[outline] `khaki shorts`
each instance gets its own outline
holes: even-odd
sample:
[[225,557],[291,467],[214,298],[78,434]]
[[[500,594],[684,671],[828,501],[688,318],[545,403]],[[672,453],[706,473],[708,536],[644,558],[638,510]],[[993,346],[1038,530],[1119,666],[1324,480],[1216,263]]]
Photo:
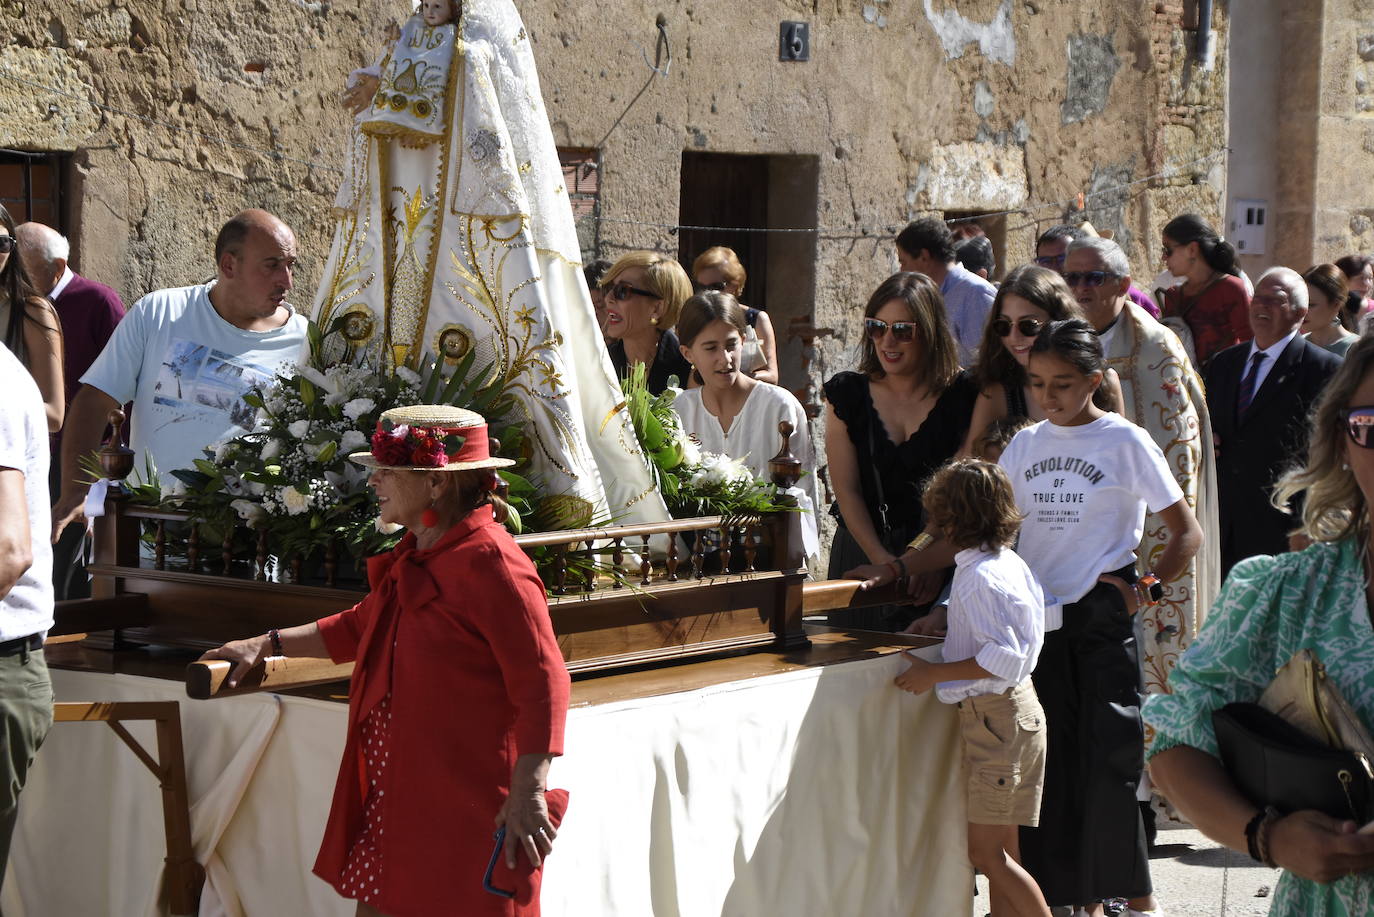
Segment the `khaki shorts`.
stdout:
[[1005,694],[978,695],[959,702],[958,707],[963,744],[962,763],[967,786],[968,820],[972,824],[1038,826],[1046,753],[1045,717],[1031,680],[1027,679]]

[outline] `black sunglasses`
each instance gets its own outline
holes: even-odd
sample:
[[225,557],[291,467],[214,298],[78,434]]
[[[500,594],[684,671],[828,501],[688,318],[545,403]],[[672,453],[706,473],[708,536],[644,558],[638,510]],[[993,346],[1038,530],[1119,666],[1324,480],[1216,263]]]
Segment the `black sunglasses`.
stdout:
[[699,294],[710,291],[720,292],[724,292],[728,284],[727,280],[706,284],[694,283],[694,291]]
[[605,288],[607,296],[618,301],[628,300],[634,294],[653,299],[661,298],[656,293],[632,286],[623,282],[618,282]]
[[1047,323],[1030,317],[1022,317],[1015,322],[1004,316],[1000,316],[991,323],[992,329],[997,336],[1005,338],[1011,335],[1014,326],[1024,337],[1036,337]]
[[1374,405],[1350,408],[1345,414],[1348,432],[1351,439],[1356,445],[1366,449],[1374,449]]
[[871,340],[877,341],[882,339],[889,329],[894,337],[899,342],[910,342],[915,340],[918,325],[911,322],[902,322],[890,323],[873,318],[865,318],[864,322],[866,333]]
[[1063,277],[1067,285],[1072,288],[1082,285],[1089,287],[1100,287],[1109,278],[1116,278],[1114,274],[1104,271],[1088,271],[1084,272],[1066,272]]
[[10,253],[17,247],[18,241],[15,237],[8,235],[4,235],[0,237],[0,253]]

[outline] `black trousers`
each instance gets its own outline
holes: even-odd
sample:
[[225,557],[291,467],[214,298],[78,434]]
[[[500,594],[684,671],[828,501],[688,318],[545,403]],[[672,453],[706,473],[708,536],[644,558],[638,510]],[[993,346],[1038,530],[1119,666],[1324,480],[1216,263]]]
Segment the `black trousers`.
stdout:
[[[1022,860],[1052,906],[1085,904],[1111,897],[1133,898],[1151,894],[1147,844],[1136,793],[1143,762],[1143,729],[1139,711],[1140,675],[1132,622],[1120,592],[1112,585],[1099,583],[1079,601],[1065,607],[1063,627],[1048,634],[1032,678],[1047,721],[1047,761],[1039,827],[1020,829]],[[1131,584],[1136,579],[1132,568],[1113,572]]]

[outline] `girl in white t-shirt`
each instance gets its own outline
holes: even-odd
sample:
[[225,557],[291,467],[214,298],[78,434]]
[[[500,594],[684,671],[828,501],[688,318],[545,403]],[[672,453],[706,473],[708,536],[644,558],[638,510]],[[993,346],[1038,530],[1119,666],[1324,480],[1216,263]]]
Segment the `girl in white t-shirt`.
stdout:
[[[1177,577],[1201,544],[1201,530],[1159,448],[1142,428],[1093,404],[1093,394],[1102,383],[1105,366],[1100,340],[1085,321],[1051,321],[1034,340],[1027,366],[1031,392],[1048,419],[1016,434],[999,461],[1011,478],[1018,508],[1026,515],[1017,549],[1046,591],[1046,641],[1033,677],[1048,721],[1048,760],[1040,826],[1023,829],[1021,846],[1027,867],[1053,905],[1078,905],[1096,914],[1103,898],[1128,898],[1128,914],[1156,914],[1136,788],[1143,762],[1143,734],[1139,711],[1139,666],[1131,619],[1140,604],[1157,600],[1153,585]],[[1137,579],[1135,549],[1140,542],[1147,510],[1158,513],[1171,537],[1157,556],[1141,559],[1155,570]]]
[[[1039,827],[1022,829],[1020,848],[1024,864],[1052,906],[1074,906],[1100,917],[1104,898],[1126,897],[1133,915],[1157,913],[1148,868],[1148,853],[1135,791],[1143,765],[1143,734],[1139,711],[1139,672],[1132,618],[1140,603],[1157,599],[1153,585],[1178,577],[1201,544],[1202,531],[1158,448],[1144,430],[1092,403],[1106,371],[1100,340],[1083,319],[1049,321],[1035,338],[1026,364],[1031,393],[1047,419],[1017,433],[998,460],[1011,479],[1018,508],[1025,516],[1016,550],[1045,590],[1045,643],[1032,677],[1048,723],[1047,762]],[[955,549],[948,541],[921,534],[902,556],[884,565],[861,566],[845,575],[864,580],[864,589],[887,584],[895,578],[943,568],[953,561]],[[1137,578],[1135,548],[1140,542],[1147,509],[1158,514],[1170,532],[1163,551],[1143,561],[1155,571]]]

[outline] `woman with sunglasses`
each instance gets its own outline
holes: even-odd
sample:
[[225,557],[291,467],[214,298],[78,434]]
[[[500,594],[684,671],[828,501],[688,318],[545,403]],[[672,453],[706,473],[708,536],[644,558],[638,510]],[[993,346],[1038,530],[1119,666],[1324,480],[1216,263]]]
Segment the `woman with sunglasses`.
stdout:
[[[980,390],[960,455],[971,455],[976,442],[996,421],[1045,420],[1046,416],[1030,393],[1030,384],[1026,369],[1032,344],[1048,322],[1084,317],[1071,291],[1058,272],[1034,265],[1026,265],[1014,270],[1000,285],[986,324],[974,371]],[[1101,387],[1095,397],[1099,406],[1112,411],[1121,403],[1120,381],[1114,370],[1108,369]]]
[[0,328],[5,346],[24,364],[37,383],[44,400],[49,432],[56,433],[61,429],[65,410],[65,395],[63,373],[63,341],[60,321],[53,305],[36,291],[16,250],[15,223],[7,209],[0,205]]
[[1301,530],[1315,543],[1301,552],[1248,558],[1234,567],[1202,631],[1170,675],[1171,694],[1151,696],[1143,711],[1155,733],[1149,765],[1155,784],[1200,831],[1229,847],[1282,869],[1268,914],[1278,917],[1319,914],[1366,914],[1374,897],[1374,834],[1356,832],[1358,825],[1309,810],[1282,814],[1266,806],[1274,800],[1246,798],[1220,763],[1211,713],[1230,702],[1255,702],[1282,666],[1300,649],[1312,648],[1325,664],[1327,675],[1366,724],[1374,723],[1374,635],[1369,614],[1374,605],[1371,510],[1374,505],[1374,340],[1364,338],[1350,348],[1340,369],[1327,385],[1311,421],[1306,467],[1287,474],[1276,487],[1273,503],[1286,511],[1301,494]]
[[[1158,601],[1161,585],[1180,574],[1201,545],[1202,531],[1158,446],[1143,429],[1094,403],[1107,371],[1100,341],[1086,320],[1049,321],[1033,341],[1027,369],[1034,399],[1047,419],[1017,433],[998,461],[1011,477],[1017,507],[1024,516],[1017,551],[1046,592],[1045,642],[1032,677],[1047,722],[1047,760],[1039,827],[1022,829],[1020,848],[1024,864],[1052,906],[1074,906],[1100,917],[1104,898],[1127,897],[1131,916],[1157,912],[1149,873],[1147,844],[1135,793],[1143,765],[1143,734],[1139,712],[1140,673],[1132,619],[1140,604]],[[895,565],[917,573],[952,563],[954,550],[944,539],[932,539],[911,547]],[[1162,549],[1145,560],[1155,571],[1136,578],[1137,551],[1148,510],[1157,514],[1170,533]],[[867,588],[892,581],[891,567],[862,567],[849,573]]]
[[[766,312],[741,304],[745,313],[747,329],[742,350],[742,371],[753,378],[776,385],[779,379],[774,329]],[[692,268],[695,292],[725,292],[738,299],[742,296],[747,276],[744,268],[735,252],[728,247],[716,246],[706,250],[695,259]]]
[[645,364],[649,391],[655,395],[662,393],[676,377],[676,386],[686,386],[690,367],[681,354],[680,342],[673,330],[683,303],[692,295],[692,286],[680,264],[670,256],[648,251],[635,251],[622,256],[609,268],[602,282],[605,296],[603,333],[607,341],[611,360],[618,377],[625,378],[633,364]]
[[[926,525],[920,490],[925,480],[956,453],[964,440],[978,390],[971,376],[958,366],[958,347],[950,330],[937,286],[924,274],[905,272],[892,275],[872,294],[865,310],[864,335],[858,372],[840,372],[823,386],[827,403],[826,447],[830,482],[837,499],[830,513],[839,519],[829,558],[829,578],[837,578],[860,564],[889,564]],[[889,631],[901,630],[927,609],[907,605],[833,612],[828,619],[833,625]]]
[[1192,350],[1198,369],[1202,369],[1216,352],[1252,337],[1248,313],[1250,296],[1240,275],[1236,250],[1196,214],[1182,214],[1166,224],[1162,232],[1162,256],[1165,267],[1173,275],[1184,278],[1183,283],[1162,293],[1163,321],[1177,332],[1186,346]]

